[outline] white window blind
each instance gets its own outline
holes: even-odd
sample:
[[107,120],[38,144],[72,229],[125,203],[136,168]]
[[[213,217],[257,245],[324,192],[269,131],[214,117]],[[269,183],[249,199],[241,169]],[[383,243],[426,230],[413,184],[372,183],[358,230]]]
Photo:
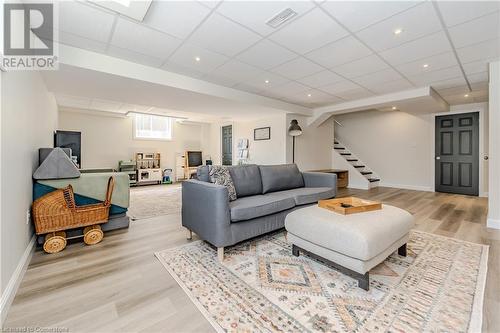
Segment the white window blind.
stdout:
[[172,140],[172,118],[154,115],[136,114],[135,117],[135,130],[134,134],[135,138],[144,139],[149,139]]

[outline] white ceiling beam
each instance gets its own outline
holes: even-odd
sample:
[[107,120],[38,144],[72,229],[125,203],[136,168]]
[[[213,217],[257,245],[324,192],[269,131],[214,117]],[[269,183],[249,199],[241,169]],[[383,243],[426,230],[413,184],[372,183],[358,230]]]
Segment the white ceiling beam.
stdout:
[[59,60],[60,63],[81,68],[149,82],[185,90],[206,95],[209,95],[248,104],[253,104],[309,116],[313,114],[312,109],[266,97],[257,95],[226,87],[156,68],[146,66],[109,56],[85,50],[64,45],[59,45],[59,51],[60,55]]
[[395,105],[399,111],[414,113],[425,113],[444,112],[449,111],[449,104],[437,93],[429,86],[425,87],[388,94],[376,96],[318,108],[314,109],[314,115],[309,118],[308,125],[318,126],[334,115],[373,109],[382,109],[391,108]]

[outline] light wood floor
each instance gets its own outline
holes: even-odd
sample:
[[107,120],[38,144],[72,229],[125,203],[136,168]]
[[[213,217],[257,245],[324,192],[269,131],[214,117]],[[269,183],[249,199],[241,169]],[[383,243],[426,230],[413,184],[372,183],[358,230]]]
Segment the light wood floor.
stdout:
[[[108,232],[103,242],[90,248],[80,243],[75,243],[59,254],[48,255],[36,250],[7,318],[4,327],[36,326],[41,327],[67,327],[72,332],[82,331],[91,332],[214,332],[210,325],[154,256],[153,252],[187,243],[178,214],[131,222],[129,230]],[[343,190],[338,195],[343,196],[353,194],[363,198],[379,200],[410,211],[416,218],[416,229],[479,243],[490,245],[487,282],[485,295],[483,325],[483,332],[500,332],[500,232],[486,228],[487,199],[482,198],[385,188],[377,188],[368,191],[358,190]]]

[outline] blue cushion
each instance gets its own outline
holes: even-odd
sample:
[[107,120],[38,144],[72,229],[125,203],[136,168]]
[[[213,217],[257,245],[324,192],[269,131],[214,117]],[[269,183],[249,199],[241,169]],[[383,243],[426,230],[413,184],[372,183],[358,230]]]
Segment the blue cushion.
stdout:
[[262,180],[263,194],[273,192],[297,188],[304,187],[304,181],[301,173],[298,168],[295,164],[286,164],[284,165],[279,165],[259,166],[260,171]]
[[253,195],[262,194],[262,184],[260,172],[258,165],[239,165],[237,166],[228,167],[234,184],[238,198]]

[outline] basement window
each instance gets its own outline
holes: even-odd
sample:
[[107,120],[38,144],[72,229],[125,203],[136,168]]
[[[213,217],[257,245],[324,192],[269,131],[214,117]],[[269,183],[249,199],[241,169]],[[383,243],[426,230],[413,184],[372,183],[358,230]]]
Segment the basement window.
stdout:
[[154,115],[136,114],[134,124],[134,138],[137,139],[165,140],[172,140],[172,118]]

